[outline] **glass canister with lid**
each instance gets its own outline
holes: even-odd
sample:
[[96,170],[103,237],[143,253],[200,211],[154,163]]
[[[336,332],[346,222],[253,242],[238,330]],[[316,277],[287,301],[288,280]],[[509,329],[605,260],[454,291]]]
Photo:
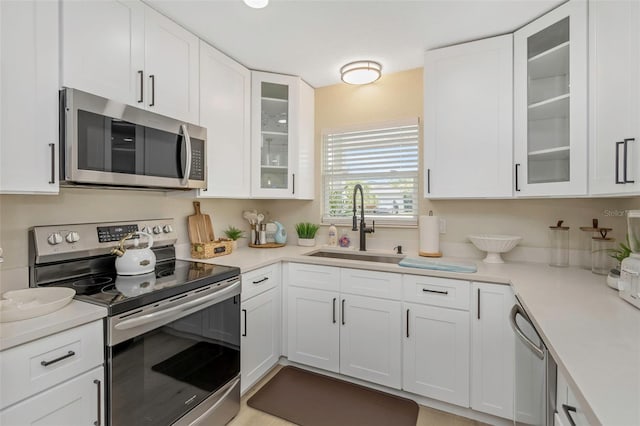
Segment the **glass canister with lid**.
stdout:
[[569,266],[569,231],[570,227],[566,226],[563,226],[563,220],[559,220],[555,226],[549,226],[550,248],[550,266],[561,267],[565,267]]

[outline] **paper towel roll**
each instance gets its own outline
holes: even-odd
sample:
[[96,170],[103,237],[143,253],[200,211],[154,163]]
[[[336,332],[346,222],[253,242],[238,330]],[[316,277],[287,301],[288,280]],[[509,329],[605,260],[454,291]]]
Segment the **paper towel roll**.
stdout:
[[439,250],[439,218],[436,216],[428,216],[424,215],[419,217],[420,248],[420,256],[438,257],[442,256]]

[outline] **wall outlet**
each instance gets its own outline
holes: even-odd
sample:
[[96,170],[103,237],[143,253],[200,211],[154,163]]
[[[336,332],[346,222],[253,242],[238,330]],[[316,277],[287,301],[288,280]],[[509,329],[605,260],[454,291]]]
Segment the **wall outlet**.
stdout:
[[442,234],[446,234],[446,219],[442,218],[440,218],[439,221],[439,233]]

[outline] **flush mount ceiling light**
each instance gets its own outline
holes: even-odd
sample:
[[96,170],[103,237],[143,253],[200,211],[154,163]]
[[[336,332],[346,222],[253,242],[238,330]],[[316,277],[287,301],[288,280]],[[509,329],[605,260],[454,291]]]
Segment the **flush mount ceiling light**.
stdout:
[[246,5],[252,8],[254,8],[258,9],[263,8],[267,6],[269,2],[269,0],[243,0]]
[[368,84],[374,82],[380,78],[382,67],[380,63],[374,61],[362,60],[349,63],[343,66],[340,71],[342,81],[349,84],[359,85]]

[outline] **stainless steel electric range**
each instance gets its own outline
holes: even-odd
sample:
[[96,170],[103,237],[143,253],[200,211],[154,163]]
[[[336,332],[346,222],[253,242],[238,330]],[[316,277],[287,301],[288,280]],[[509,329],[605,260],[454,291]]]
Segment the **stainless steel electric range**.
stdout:
[[[76,289],[76,299],[106,307],[109,313],[105,323],[106,395],[107,423],[116,426],[143,425],[224,425],[238,413],[240,398],[240,273],[239,268],[176,260],[174,244],[177,240],[173,218],[139,221],[42,226],[31,228],[29,234],[30,282],[31,287],[62,286]],[[116,274],[115,257],[109,251],[126,235],[138,231],[151,232],[154,236],[154,250],[157,260],[155,271],[146,275],[122,276]]]

